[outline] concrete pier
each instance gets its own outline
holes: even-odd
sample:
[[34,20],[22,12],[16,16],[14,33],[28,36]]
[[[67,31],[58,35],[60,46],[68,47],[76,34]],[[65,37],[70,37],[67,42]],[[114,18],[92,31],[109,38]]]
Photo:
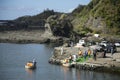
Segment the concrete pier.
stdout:
[[[97,60],[95,61],[92,57],[87,60],[83,62],[75,62],[75,64],[73,64],[73,67],[80,69],[87,70],[100,71],[115,72],[119,72],[120,74],[120,48],[117,48],[117,52],[115,53],[113,54],[115,55],[111,55],[111,53],[107,53],[106,58],[100,58],[98,55],[102,53],[103,52],[98,52],[97,54]],[[69,57],[71,55],[75,55],[73,54],[77,55],[79,50],[79,48],[74,47],[70,48],[72,47],[64,47],[63,52],[63,53],[61,56],[60,49],[62,47],[56,47],[54,50],[54,52],[51,58],[49,59],[49,63],[56,64],[56,65],[60,65],[62,64],[61,60],[62,60]],[[88,49],[87,47],[80,48],[82,51],[84,51]]]

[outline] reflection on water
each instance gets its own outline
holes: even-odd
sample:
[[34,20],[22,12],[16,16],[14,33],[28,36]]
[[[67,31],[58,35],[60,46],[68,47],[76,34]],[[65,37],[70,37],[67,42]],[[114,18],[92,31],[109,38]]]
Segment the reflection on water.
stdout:
[[67,75],[70,68],[63,67],[62,70],[63,68],[64,74],[64,80],[67,80]]
[[[0,80],[119,80],[120,78],[120,76],[115,74],[107,73],[102,73],[90,71],[79,70],[77,69],[64,67],[62,66],[52,65],[48,63],[48,59],[50,58],[51,54],[52,50],[53,52],[53,47],[51,47],[41,44],[16,44],[0,43]],[[27,61],[32,60],[34,58],[35,58],[37,62],[37,66],[36,70],[25,69],[24,65],[25,65]]]
[[29,75],[33,75],[35,72],[35,70],[29,69],[25,69],[26,71]]
[[[64,75],[64,80],[80,80],[80,70],[78,73],[78,70],[74,68],[61,67],[62,71],[63,69]],[[69,77],[68,75],[69,73]]]
[[119,74],[115,75],[117,74],[103,73],[99,72],[89,71],[80,70],[72,68],[61,67],[61,71],[62,69],[64,73],[64,80],[119,80],[120,78]]
[[80,80],[80,71],[77,70],[76,72],[77,80]]
[[27,80],[34,80],[32,79],[36,80],[36,70],[29,69],[25,69],[27,76]]

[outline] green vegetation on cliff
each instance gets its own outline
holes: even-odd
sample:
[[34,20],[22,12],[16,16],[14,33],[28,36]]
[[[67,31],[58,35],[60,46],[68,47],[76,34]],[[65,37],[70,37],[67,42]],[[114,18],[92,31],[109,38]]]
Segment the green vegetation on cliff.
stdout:
[[72,22],[74,26],[74,30],[77,32],[81,32],[81,28],[86,27],[90,29],[94,32],[96,33],[111,34],[120,34],[119,31],[120,33],[120,13],[119,15],[120,11],[120,0],[92,0],[89,4],[84,7],[80,13],[76,13],[74,20]]

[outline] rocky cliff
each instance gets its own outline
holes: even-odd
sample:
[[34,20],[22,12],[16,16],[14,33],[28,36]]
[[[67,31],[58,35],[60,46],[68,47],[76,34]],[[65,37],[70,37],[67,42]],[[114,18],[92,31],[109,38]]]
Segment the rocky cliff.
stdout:
[[79,13],[76,13],[72,22],[74,26],[74,30],[78,32],[79,32],[82,30],[80,29],[85,27],[90,29],[94,32],[96,33],[111,34],[120,34],[119,31],[120,33],[120,23],[119,25],[120,19],[120,0],[92,0],[90,3],[83,8],[82,9]]

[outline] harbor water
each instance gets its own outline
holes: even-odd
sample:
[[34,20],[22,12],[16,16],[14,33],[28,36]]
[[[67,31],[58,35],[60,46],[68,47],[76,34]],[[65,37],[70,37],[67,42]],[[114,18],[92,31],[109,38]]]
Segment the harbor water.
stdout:
[[[101,72],[88,71],[80,70],[73,68],[67,68],[62,66],[54,65],[49,64],[48,61],[52,54],[53,48],[55,48],[48,45],[42,44],[20,44],[4,43],[0,43],[0,80],[118,80],[120,79],[120,75],[118,74],[107,73]],[[36,59],[37,63],[37,68],[34,70],[25,69],[25,64],[29,61],[33,61],[31,60]]]

